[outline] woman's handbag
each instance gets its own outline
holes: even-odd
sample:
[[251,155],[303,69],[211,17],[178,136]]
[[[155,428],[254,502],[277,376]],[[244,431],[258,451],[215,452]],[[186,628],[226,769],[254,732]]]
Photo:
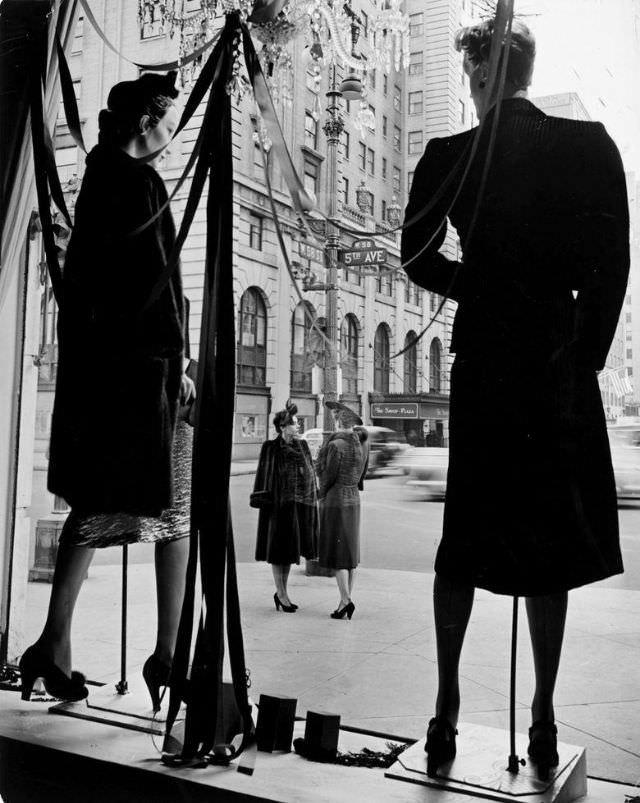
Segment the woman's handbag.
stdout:
[[273,494],[271,490],[265,489],[266,490],[253,491],[250,495],[250,506],[254,508],[261,509],[270,508],[273,504]]

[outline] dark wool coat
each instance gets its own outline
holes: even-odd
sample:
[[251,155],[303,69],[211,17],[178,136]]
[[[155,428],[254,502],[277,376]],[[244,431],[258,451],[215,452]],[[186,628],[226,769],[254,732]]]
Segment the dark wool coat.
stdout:
[[64,266],[64,296],[59,318],[59,361],[51,435],[48,488],[80,512],[125,512],[140,515],[157,515],[172,502],[171,450],[182,369],[183,335],[183,298],[180,274],[177,270],[157,301],[146,310],[143,305],[165,266],[175,238],[175,227],[168,207],[142,234],[127,235],[147,220],[168,200],[163,181],[152,167],[138,162],[118,148],[99,145],[87,156],[87,168],[76,205],[75,222]]
[[333,569],[354,569],[360,562],[360,495],[367,470],[369,449],[366,430],[359,428],[353,431],[339,431],[332,435],[319,456],[318,462],[321,467],[320,482],[320,539],[319,560],[321,565]]
[[[409,277],[420,286],[458,301],[450,348],[456,355],[451,378],[450,459],[443,534],[436,561],[436,571],[450,579],[506,594],[537,595],[569,589],[621,572],[615,486],[596,372],[604,366],[624,298],[629,266],[629,225],[625,178],[618,150],[601,124],[548,117],[525,99],[510,99],[503,102],[494,155],[472,242],[468,238],[493,112],[488,113],[485,137],[459,198],[452,198],[461,176],[460,168],[429,214],[403,232],[402,257]],[[474,131],[430,142],[416,170],[404,225],[432,199],[456,164],[463,164]],[[459,265],[438,252],[446,236],[446,214],[460,237],[464,260]]]
[[316,474],[308,444],[305,440],[295,438],[288,444],[280,435],[273,440],[266,440],[262,446],[254,484],[254,491],[269,491],[273,502],[269,507],[260,509],[258,523],[255,559],[278,565],[298,564],[301,556],[311,559],[317,557],[319,518]]

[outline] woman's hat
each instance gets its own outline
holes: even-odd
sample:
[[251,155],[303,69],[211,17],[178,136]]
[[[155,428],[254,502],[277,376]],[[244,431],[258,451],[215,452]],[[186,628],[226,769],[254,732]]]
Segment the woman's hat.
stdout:
[[337,401],[325,401],[325,406],[332,411],[343,413],[345,414],[344,419],[348,419],[348,425],[356,425],[360,426],[363,425],[363,421],[358,414],[346,405]]

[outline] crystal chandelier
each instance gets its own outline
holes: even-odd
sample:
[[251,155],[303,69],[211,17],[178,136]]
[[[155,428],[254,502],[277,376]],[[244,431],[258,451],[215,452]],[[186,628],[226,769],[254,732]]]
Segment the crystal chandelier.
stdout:
[[[180,57],[184,56],[201,46],[220,25],[220,15],[238,12],[242,19],[250,23],[252,35],[263,45],[259,55],[266,78],[275,101],[287,104],[292,100],[294,68],[292,57],[292,41],[302,36],[311,62],[309,69],[318,88],[324,71],[338,66],[347,74],[344,82],[349,90],[344,96],[353,101],[360,96],[360,106],[353,123],[363,135],[374,128],[374,119],[366,100],[369,75],[376,68],[389,73],[393,64],[396,70],[407,67],[409,62],[409,17],[402,10],[403,0],[385,0],[384,8],[371,15],[364,42],[366,52],[356,53],[356,46],[365,25],[347,2],[340,0],[200,0],[199,8],[193,9],[195,3],[191,0],[137,0],[141,26],[150,18],[155,20],[161,31],[180,36]],[[180,69],[183,85],[188,86],[199,71],[200,59]],[[238,67],[230,92],[240,98],[245,90],[238,56]]]

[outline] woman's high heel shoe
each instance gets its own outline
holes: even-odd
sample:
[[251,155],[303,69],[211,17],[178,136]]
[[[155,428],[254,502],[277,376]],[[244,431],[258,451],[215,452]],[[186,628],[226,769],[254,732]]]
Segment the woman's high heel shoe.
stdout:
[[51,658],[35,646],[31,646],[25,652],[20,660],[19,665],[22,682],[21,694],[22,700],[29,701],[36,679],[42,678],[47,692],[50,696],[67,701],[78,701],[84,699],[88,696],[88,691],[85,685],[86,679],[82,673],[74,671],[69,678],[55,663]]
[[294,612],[298,609],[298,605],[286,605],[280,601],[277,592],[273,596],[275,606],[278,611],[281,609],[285,612],[289,613]]
[[331,618],[336,619],[342,619],[346,615],[350,621],[355,610],[355,606],[353,602],[350,602],[342,608],[337,609],[330,614]]
[[456,736],[458,732],[444,716],[436,716],[430,720],[427,730],[425,747],[424,749],[427,754],[427,776],[435,777],[440,766],[453,759],[456,754]]
[[153,654],[145,661],[142,672],[145,681],[151,698],[153,710],[156,713],[160,711],[160,687],[168,687],[171,667],[165,664]]
[[528,754],[532,762],[536,764],[538,779],[546,782],[549,777],[550,769],[558,765],[559,757],[557,750],[557,728],[553,722],[542,720],[536,720],[529,729],[529,737]]

